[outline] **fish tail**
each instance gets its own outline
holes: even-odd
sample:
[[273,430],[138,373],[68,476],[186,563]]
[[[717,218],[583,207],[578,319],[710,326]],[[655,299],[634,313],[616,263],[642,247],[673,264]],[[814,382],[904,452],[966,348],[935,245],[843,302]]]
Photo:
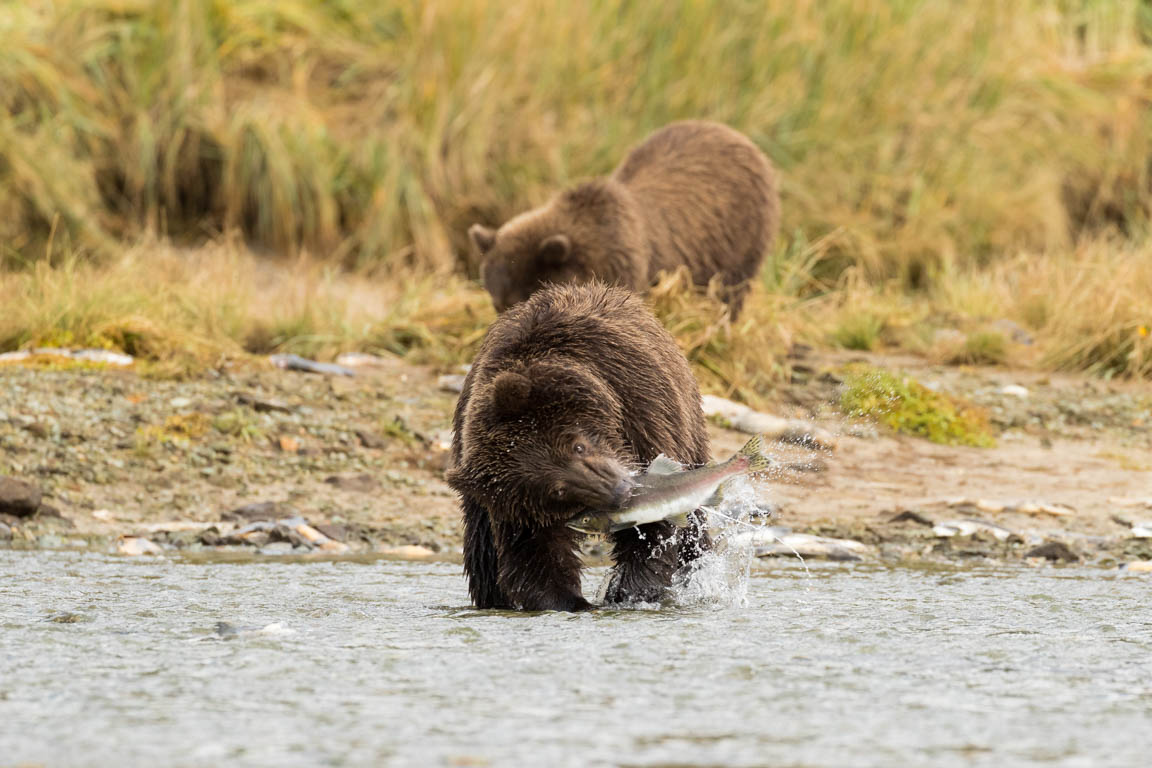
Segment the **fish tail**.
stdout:
[[761,435],[757,434],[752,437],[739,451],[739,455],[748,460],[749,464],[747,471],[754,473],[764,471],[769,468],[772,462],[770,458],[763,453],[763,439]]

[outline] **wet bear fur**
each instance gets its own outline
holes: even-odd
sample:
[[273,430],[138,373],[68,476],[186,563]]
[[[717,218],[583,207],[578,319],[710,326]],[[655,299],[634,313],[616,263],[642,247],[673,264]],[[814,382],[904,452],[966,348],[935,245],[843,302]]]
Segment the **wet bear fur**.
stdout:
[[[473,603],[478,607],[535,610],[581,610],[591,607],[581,594],[578,546],[582,535],[568,528],[564,522],[585,509],[614,509],[625,501],[631,489],[630,471],[643,468],[661,453],[688,465],[704,464],[711,457],[698,386],[676,343],[640,299],[627,290],[593,283],[546,287],[499,316],[487,334],[469,372],[456,408],[448,482],[461,496],[465,537],[464,566]],[[678,567],[698,557],[709,545],[706,531],[696,523],[680,530],[664,521],[611,535],[614,569],[606,602],[660,600]]]
[[671,123],[633,149],[611,175],[564,189],[545,205],[515,217],[495,230],[475,223],[468,232],[480,260],[482,277],[498,312],[523,300],[546,283],[588,282],[596,279],[642,292],[655,282],[660,272],[686,266],[696,285],[705,286],[718,275],[722,294],[732,316],[738,315],[752,279],[757,273],[765,255],[773,249],[779,225],[779,199],[775,172],[761,151],[742,134],[722,124],[702,120]]

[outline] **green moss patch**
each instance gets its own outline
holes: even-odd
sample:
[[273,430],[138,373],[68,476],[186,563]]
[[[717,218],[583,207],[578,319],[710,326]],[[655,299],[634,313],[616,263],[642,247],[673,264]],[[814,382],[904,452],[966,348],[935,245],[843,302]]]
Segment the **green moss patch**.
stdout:
[[898,432],[920,436],[941,444],[989,447],[996,444],[984,411],[962,400],[930,390],[910,377],[871,367],[855,367],[847,374],[840,402],[841,408],[847,416],[872,418]]

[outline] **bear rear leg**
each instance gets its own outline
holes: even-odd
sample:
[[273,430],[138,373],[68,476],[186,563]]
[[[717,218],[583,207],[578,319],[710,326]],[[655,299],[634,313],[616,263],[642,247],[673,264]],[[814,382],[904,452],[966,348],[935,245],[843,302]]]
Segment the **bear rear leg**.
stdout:
[[675,526],[666,522],[659,522],[621,531],[612,535],[614,545],[613,552],[615,563],[604,598],[606,603],[647,602],[657,602],[663,599],[678,566],[679,548]]

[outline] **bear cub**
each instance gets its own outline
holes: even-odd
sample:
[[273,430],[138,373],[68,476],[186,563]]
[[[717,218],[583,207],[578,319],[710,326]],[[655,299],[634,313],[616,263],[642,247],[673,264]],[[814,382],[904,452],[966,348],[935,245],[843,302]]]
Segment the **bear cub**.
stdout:
[[721,295],[735,318],[766,254],[772,250],[779,226],[779,196],[775,172],[763,153],[744,135],[724,125],[705,121],[686,121],[669,124],[633,149],[611,175],[582,183],[560,192],[549,203],[513,218],[495,230],[475,223],[469,230],[470,239],[480,258],[482,278],[498,312],[522,301],[546,283],[582,283],[598,280],[643,292],[656,281],[659,273],[686,266],[694,283],[703,287],[719,275]]
[[[591,607],[581,594],[578,546],[581,536],[564,524],[583,509],[617,509],[631,493],[630,470],[641,469],[662,453],[686,465],[700,465],[711,457],[697,381],[673,339],[639,298],[625,289],[590,283],[546,287],[500,315],[488,332],[469,372],[456,408],[448,482],[461,497],[465,537],[464,566],[473,603],[480,608],[579,610]],[[660,599],[678,568],[700,556],[709,546],[707,532],[698,521],[683,529],[662,521],[611,535],[615,567],[605,599],[609,602]]]

